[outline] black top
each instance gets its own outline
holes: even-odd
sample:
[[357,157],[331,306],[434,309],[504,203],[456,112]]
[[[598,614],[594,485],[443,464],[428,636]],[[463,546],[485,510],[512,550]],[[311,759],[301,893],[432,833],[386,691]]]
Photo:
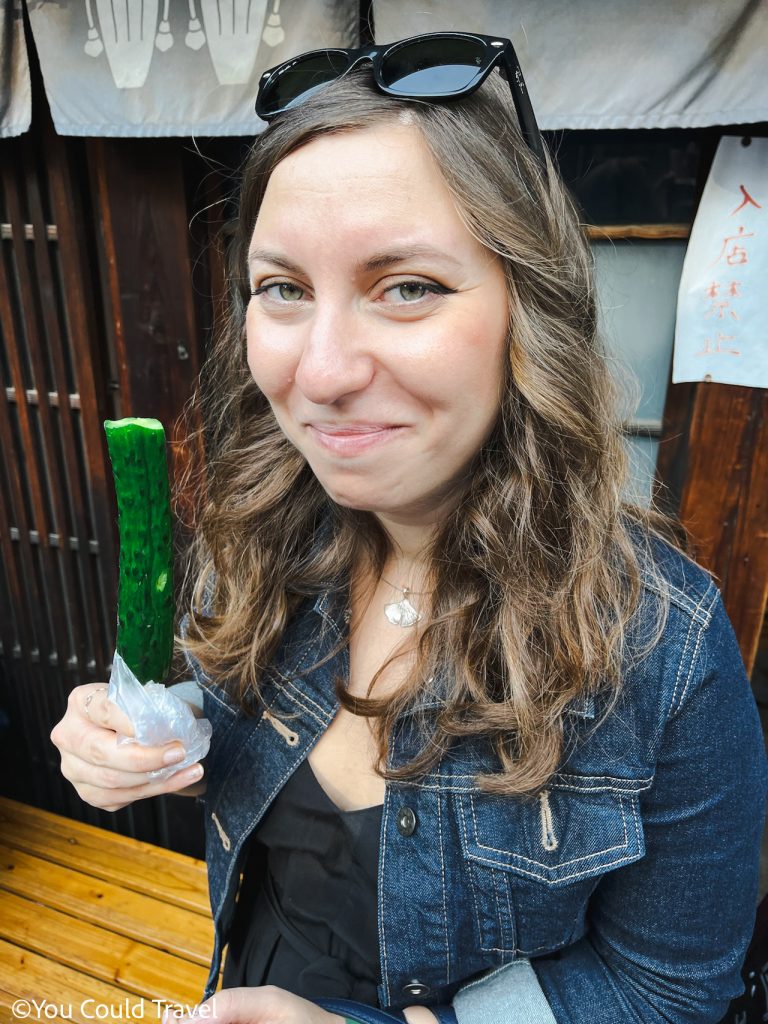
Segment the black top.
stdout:
[[249,842],[242,884],[223,974],[222,988],[273,984],[305,998],[333,997],[354,999],[378,1007],[379,957],[377,925],[377,877],[382,804],[353,811],[341,811],[325,793],[306,758],[285,784]]

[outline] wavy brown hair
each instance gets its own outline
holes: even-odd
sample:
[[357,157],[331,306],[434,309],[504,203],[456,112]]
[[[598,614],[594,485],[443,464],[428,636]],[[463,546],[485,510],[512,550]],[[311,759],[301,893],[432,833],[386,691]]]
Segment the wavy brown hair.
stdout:
[[[412,669],[398,691],[384,699],[351,697],[336,678],[337,698],[346,709],[373,718],[380,749],[379,773],[388,780],[415,780],[436,764],[458,737],[484,737],[498,759],[498,771],[477,776],[477,784],[487,792],[532,795],[543,787],[562,761],[568,704],[582,693],[606,691],[612,708],[630,660],[642,657],[659,641],[668,608],[665,580],[652,555],[654,536],[684,544],[677,525],[657,509],[627,500],[628,464],[619,411],[620,397],[598,334],[591,250],[574,204],[548,156],[546,174],[522,139],[506,84],[494,73],[473,95],[446,103],[392,100],[376,91],[367,68],[347,75],[275,120],[255,141],[244,168],[238,209],[229,244],[229,308],[188,408],[202,420],[207,463],[186,473],[181,487],[197,487],[202,498],[186,567],[182,611],[189,611],[188,634],[176,642],[250,714],[260,706],[262,680],[289,622],[303,600],[326,589],[347,586],[354,567],[367,565],[378,580],[391,547],[373,513],[340,506],[328,497],[299,451],[285,438],[246,364],[244,323],[249,290],[245,256],[268,180],[278,161],[319,136],[405,120],[417,125],[439,166],[467,229],[503,261],[509,296],[508,356],[500,408],[493,431],[472,462],[461,499],[434,532],[426,557],[433,597]],[[425,695],[439,697],[438,714],[418,713],[425,741],[417,757],[397,769],[386,764],[389,737],[397,719]],[[630,622],[639,605],[643,574],[653,576],[655,623],[642,646],[630,641]]]

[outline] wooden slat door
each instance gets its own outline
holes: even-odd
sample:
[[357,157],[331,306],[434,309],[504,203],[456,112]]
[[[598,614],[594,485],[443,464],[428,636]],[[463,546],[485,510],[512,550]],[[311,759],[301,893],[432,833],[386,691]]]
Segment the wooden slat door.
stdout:
[[[116,639],[117,539],[116,506],[102,421],[126,415],[157,416],[167,428],[172,473],[182,470],[175,455],[182,409],[190,394],[200,358],[185,188],[183,141],[149,143],[134,169],[118,144],[59,138],[42,115],[25,136],[0,141],[0,695],[0,793],[141,839],[199,855],[202,842],[194,801],[164,799],[136,804],[117,813],[100,812],[83,802],[60,772],[60,754],[50,741],[50,730],[63,714],[73,686],[108,679]],[[152,153],[163,158],[164,189],[152,186]],[[144,175],[144,188],[125,185],[129,174]],[[177,551],[184,544],[177,530]]]
[[56,779],[55,751],[48,738],[51,726],[62,712],[70,686],[104,677],[103,652],[113,643],[114,629],[107,610],[115,606],[114,502],[107,490],[101,422],[107,416],[109,381],[103,368],[102,341],[92,301],[100,292],[91,270],[84,213],[70,162],[76,150],[49,131],[0,142],[0,440],[3,456],[0,471],[0,546],[3,568],[0,578],[0,652],[10,681],[4,693],[12,723],[23,722],[30,768],[25,788],[35,803],[71,804],[64,781]]

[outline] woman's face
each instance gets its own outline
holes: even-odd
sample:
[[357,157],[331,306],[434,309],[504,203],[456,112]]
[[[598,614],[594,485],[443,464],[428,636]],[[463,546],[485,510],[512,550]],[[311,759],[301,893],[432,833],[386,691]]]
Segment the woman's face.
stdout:
[[501,262],[469,234],[417,127],[398,123],[314,140],[278,163],[270,178],[250,244],[251,297],[246,320],[248,365],[256,383],[268,399],[281,429],[306,459],[330,498],[344,506],[373,511],[383,520],[417,525],[433,523],[457,500],[468,465],[493,428],[499,406],[508,319],[508,298]]

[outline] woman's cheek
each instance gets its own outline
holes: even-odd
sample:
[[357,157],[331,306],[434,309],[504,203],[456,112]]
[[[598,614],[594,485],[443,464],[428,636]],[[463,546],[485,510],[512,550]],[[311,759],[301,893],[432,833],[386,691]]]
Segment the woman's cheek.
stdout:
[[266,336],[252,323],[246,322],[246,345],[247,363],[253,379],[263,393],[269,398],[278,396],[288,388],[293,378],[293,368],[294,358],[290,347],[286,346],[279,347],[269,344]]

